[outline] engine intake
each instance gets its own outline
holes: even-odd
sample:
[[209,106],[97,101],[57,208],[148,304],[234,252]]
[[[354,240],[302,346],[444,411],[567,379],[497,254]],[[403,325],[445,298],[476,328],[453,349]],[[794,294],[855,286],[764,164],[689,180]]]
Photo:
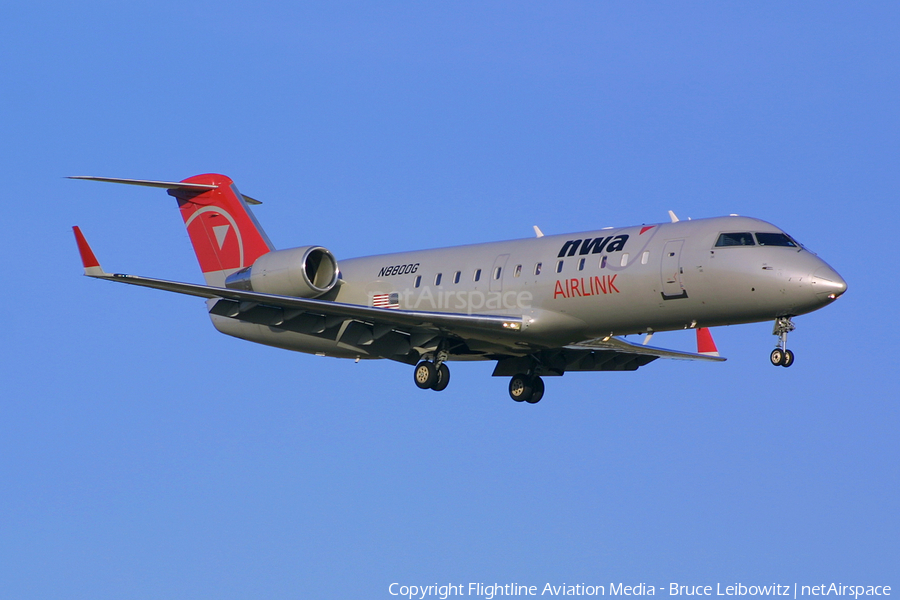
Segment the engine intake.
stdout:
[[328,249],[318,246],[310,246],[269,252],[257,258],[253,265],[234,272],[226,278],[225,288],[289,296],[313,298],[323,295],[332,289],[338,281],[338,266],[336,260]]

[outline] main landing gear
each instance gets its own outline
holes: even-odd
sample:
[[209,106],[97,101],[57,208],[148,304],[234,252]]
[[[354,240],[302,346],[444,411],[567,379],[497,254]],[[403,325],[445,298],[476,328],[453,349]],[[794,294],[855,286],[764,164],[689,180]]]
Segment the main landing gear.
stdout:
[[[450,378],[450,372],[445,362],[450,356],[443,341],[433,355],[433,362],[429,360],[421,360],[414,369],[414,382],[419,389],[430,389],[436,391],[441,391],[447,388]],[[519,373],[511,378],[509,386],[510,397],[517,402],[537,403],[542,399],[545,389],[544,383],[541,377],[535,374],[535,369],[529,369],[527,373]]]
[[445,363],[450,354],[444,348],[437,352],[436,358],[434,362],[426,361],[419,362],[414,371],[414,380],[416,385],[421,389],[430,389],[436,391],[443,391],[448,386],[450,379],[450,372]]
[[517,402],[526,402],[531,404],[535,404],[539,402],[543,396],[545,388],[541,377],[524,374],[517,374],[511,378],[509,386],[509,393],[511,398]]
[[791,321],[791,317],[780,317],[776,319],[773,331],[773,335],[779,336],[778,346],[770,353],[770,360],[774,366],[790,367],[794,361],[794,353],[786,348],[788,333],[794,330],[795,326]]
[[448,386],[450,378],[449,368],[443,362],[437,367],[434,362],[426,361],[421,361],[416,367],[414,373],[414,379],[417,386],[421,389],[431,389],[435,391],[443,391]]

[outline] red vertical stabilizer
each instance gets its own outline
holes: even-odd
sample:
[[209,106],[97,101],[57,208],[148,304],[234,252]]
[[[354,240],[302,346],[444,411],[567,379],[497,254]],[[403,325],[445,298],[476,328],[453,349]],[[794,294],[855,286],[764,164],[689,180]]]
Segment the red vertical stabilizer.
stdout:
[[170,189],[169,194],[177,198],[184,222],[202,271],[209,285],[224,286],[225,277],[236,270],[249,266],[260,256],[274,250],[270,241],[256,220],[244,199],[230,178],[217,174],[203,174],[184,179],[181,183],[190,184],[215,185],[216,189]]

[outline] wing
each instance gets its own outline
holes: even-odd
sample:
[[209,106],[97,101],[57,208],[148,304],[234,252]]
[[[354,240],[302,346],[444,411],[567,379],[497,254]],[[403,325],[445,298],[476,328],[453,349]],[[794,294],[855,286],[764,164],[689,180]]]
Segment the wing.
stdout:
[[[632,343],[619,337],[608,337],[589,340],[566,346],[564,350],[587,352],[592,351],[613,351],[617,353],[634,356],[649,356],[657,358],[663,358],[689,360],[715,361],[719,362],[727,360],[725,358],[706,352],[691,353]],[[712,341],[707,329],[698,329],[698,339],[702,336]]]
[[539,366],[541,375],[562,375],[568,371],[633,371],[659,358],[710,361],[723,361],[727,359],[719,357],[707,328],[698,329],[698,353],[685,352],[632,343],[621,338],[610,336],[585,341],[565,346],[561,348],[542,350],[529,357],[500,357],[493,373],[494,376],[509,376],[526,372],[533,367],[535,359]]
[[[210,309],[211,314],[313,335],[331,336],[340,332],[341,343],[360,347],[373,346],[367,354],[400,360],[412,347],[423,347],[440,336],[484,342],[485,348],[495,351],[514,344],[515,334],[523,329],[522,317],[403,310],[373,307],[322,300],[278,295],[165,280],[126,274],[108,273],[103,270],[79,228],[74,229],[86,276],[215,300]],[[393,333],[400,333],[406,337],[405,343],[391,343],[386,350],[374,342]]]

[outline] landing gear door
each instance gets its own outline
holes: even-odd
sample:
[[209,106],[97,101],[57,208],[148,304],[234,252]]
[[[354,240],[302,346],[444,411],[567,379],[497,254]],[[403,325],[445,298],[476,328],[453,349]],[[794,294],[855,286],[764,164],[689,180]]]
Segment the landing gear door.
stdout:
[[669,240],[665,245],[662,258],[661,267],[661,277],[662,291],[661,293],[663,300],[670,300],[674,299],[687,298],[688,296],[683,284],[683,268],[680,263],[681,252],[684,240]]

